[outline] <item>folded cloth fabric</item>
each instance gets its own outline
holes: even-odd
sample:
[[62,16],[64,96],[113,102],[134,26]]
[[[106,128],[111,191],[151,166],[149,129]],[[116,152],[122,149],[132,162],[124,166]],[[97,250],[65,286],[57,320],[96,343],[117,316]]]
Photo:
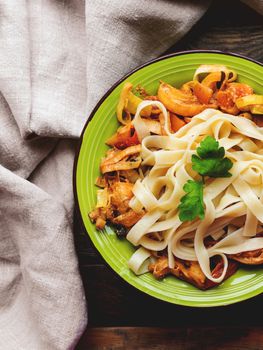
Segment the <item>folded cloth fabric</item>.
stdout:
[[[74,138],[78,138],[89,113],[101,95],[121,76],[135,66],[161,54],[185,34],[204,13],[211,1],[131,0],[70,0],[66,1],[52,0],[0,0],[0,214],[0,349],[50,350],[61,349],[73,349],[85,327],[87,320],[85,299],[74,249],[72,229],[73,204],[72,185],[72,172],[75,144]],[[255,0],[250,4],[260,12],[263,4]]]

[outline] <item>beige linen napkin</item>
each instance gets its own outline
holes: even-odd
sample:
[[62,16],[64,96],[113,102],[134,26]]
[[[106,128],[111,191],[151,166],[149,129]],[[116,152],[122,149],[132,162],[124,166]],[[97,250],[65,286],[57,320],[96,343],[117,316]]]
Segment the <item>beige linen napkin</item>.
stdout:
[[[78,138],[89,113],[104,92],[125,73],[139,64],[159,55],[182,37],[205,12],[211,1],[132,0],[25,0],[0,0],[0,350],[38,350],[73,349],[85,327],[87,320],[85,299],[74,250],[72,230],[73,203],[72,186],[72,172],[75,142],[72,138]],[[259,2],[253,1],[253,6],[260,10]]]

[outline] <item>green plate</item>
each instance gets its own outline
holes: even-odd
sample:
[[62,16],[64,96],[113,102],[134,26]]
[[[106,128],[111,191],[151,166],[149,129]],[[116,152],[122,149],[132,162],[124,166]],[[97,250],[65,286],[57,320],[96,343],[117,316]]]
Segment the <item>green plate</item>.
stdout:
[[156,280],[150,273],[137,277],[127,266],[127,261],[134,251],[134,247],[125,239],[119,240],[113,231],[108,227],[102,232],[98,232],[90,221],[88,215],[96,204],[96,188],[94,184],[99,172],[99,164],[107,149],[104,141],[115,132],[118,126],[115,111],[120,92],[125,81],[130,81],[135,86],[140,84],[150,93],[155,94],[160,80],[163,80],[178,87],[192,79],[195,70],[201,64],[222,64],[237,71],[239,80],[252,86],[256,93],[263,94],[263,66],[259,63],[237,55],[213,51],[191,51],[174,54],[157,59],[142,66],[133,71],[118,82],[104,95],[92,113],[82,133],[79,149],[76,156],[74,170],[74,188],[76,201],[86,230],[94,245],[108,264],[125,280],[138,289],[156,298],[176,304],[198,307],[206,307],[226,305],[250,298],[263,292],[263,268],[240,268],[236,274],[217,287],[206,291],[201,291],[189,284],[170,276],[161,281]]

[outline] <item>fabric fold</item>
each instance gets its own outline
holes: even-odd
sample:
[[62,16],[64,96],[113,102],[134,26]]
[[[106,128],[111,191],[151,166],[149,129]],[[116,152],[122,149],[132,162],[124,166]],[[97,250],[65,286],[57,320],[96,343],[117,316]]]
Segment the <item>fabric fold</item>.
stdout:
[[30,71],[31,67],[30,36],[28,20],[28,8],[26,0],[18,1],[14,0],[8,1],[1,1],[0,13],[1,23],[1,39],[0,62],[0,90],[7,102],[19,127],[22,138],[26,138],[31,132],[29,125],[31,113],[31,76]]
[[[9,309],[17,308],[17,312],[24,314],[26,318],[32,320],[32,333],[37,334],[41,344],[37,349],[66,349],[68,345],[75,343],[86,325],[86,311],[78,268],[77,260],[75,255],[71,224],[67,212],[61,203],[35,185],[0,166],[0,216],[1,224],[0,235],[1,239],[0,250],[0,266],[1,274],[4,269],[8,271],[14,270],[13,281],[3,279],[0,288],[9,292],[4,303],[2,292],[1,300],[4,305],[0,314],[0,344],[6,337],[6,329],[10,325],[5,321],[12,314]],[[27,307],[17,304],[16,298],[20,299],[22,294],[24,300],[28,300]],[[17,326],[16,332],[21,333],[24,327],[23,322]],[[21,279],[19,284],[14,282],[17,278]]]
[[86,112],[86,63],[85,0],[60,1],[48,0],[44,1],[40,0],[28,0],[31,55],[32,104],[31,117],[28,129],[40,136],[57,137],[78,137],[87,117]]

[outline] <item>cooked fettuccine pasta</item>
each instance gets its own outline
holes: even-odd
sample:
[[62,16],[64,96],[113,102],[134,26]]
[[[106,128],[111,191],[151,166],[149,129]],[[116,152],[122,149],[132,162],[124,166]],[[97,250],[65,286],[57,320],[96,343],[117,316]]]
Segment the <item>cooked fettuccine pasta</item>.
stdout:
[[[263,237],[256,237],[263,229],[263,129],[247,119],[225,114],[216,110],[208,109],[194,117],[191,122],[182,128],[177,133],[171,134],[167,129],[167,136],[145,135],[140,128],[140,109],[154,102],[144,102],[139,107],[134,122],[138,135],[143,135],[141,156],[143,165],[149,165],[151,169],[143,179],[137,179],[133,189],[134,196],[130,202],[130,207],[136,212],[140,212],[144,208],[148,211],[131,229],[126,238],[136,246],[141,246],[152,251],[161,251],[168,248],[168,267],[175,268],[174,257],[185,260],[198,261],[203,272],[209,280],[218,283],[224,279],[228,266],[227,255],[263,248]],[[234,163],[231,172],[232,177],[211,179],[204,190],[205,216],[203,220],[197,220],[189,222],[182,222],[179,218],[178,207],[181,199],[184,194],[183,187],[188,180],[196,179],[199,175],[192,170],[191,163],[191,157],[195,152],[201,141],[207,135],[214,137],[226,150],[226,155]],[[221,256],[225,265],[221,275],[213,278],[210,267],[210,258],[217,255]],[[211,247],[206,247],[204,240],[210,235],[221,239]],[[158,232],[160,240],[152,239],[149,234]],[[158,102],[158,107],[162,109],[167,125],[167,113]],[[241,225],[236,223],[236,218],[241,218]],[[232,227],[230,232],[224,232],[226,227]],[[132,269],[134,263],[132,259],[130,265]]]
[[137,275],[151,271],[157,279],[170,274],[189,282],[202,289],[213,287],[232,275],[237,269],[239,263],[248,264],[263,264],[263,132],[261,111],[263,103],[262,95],[255,95],[252,88],[248,85],[235,82],[237,74],[225,67],[204,65],[198,68],[192,81],[185,83],[179,90],[161,81],[156,97],[149,95],[141,88],[139,97],[132,92],[132,84],[126,83],[123,88],[117,108],[117,118],[123,126],[106,142],[111,147],[99,166],[102,174],[96,183],[99,187],[96,207],[89,215],[99,230],[103,229],[106,223],[112,225],[119,236],[125,236],[137,249],[127,264]]

